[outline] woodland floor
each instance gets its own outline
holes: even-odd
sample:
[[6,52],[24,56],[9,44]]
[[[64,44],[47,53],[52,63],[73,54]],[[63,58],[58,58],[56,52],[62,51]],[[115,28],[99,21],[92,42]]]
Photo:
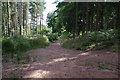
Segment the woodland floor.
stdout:
[[26,52],[26,54],[28,54],[31,59],[29,63],[20,64],[16,66],[16,65],[10,62],[3,63],[3,78],[7,78],[10,77],[11,74],[13,74],[23,78],[117,78],[118,76],[118,69],[117,71],[118,63],[118,53],[116,53],[108,51],[103,50],[97,51],[93,51],[85,52],[73,50],[61,48],[60,44],[58,40],[57,42],[53,43],[49,46],[45,48],[39,49],[29,50],[31,51]]

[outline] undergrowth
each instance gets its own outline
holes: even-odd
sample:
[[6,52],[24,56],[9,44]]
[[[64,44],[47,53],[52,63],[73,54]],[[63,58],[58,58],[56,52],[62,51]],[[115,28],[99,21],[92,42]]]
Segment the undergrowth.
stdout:
[[45,36],[40,35],[32,38],[29,38],[21,36],[16,36],[8,38],[3,38],[2,43],[2,52],[3,58],[5,55],[5,58],[9,57],[13,59],[14,63],[17,59],[18,64],[20,62],[28,61],[27,60],[29,59],[27,55],[24,54],[25,51],[32,49],[39,48],[43,48],[49,45],[49,41],[47,37]]
[[81,36],[74,39],[74,40],[71,38],[70,38],[66,40],[62,43],[62,47],[67,48],[79,50],[86,50],[84,51],[89,50],[98,50],[107,49],[111,49],[113,51],[118,51],[120,47],[118,47],[120,46],[116,43],[117,39],[115,39],[115,32],[112,28],[111,30],[104,30],[98,31],[88,32],[85,36],[81,37]]

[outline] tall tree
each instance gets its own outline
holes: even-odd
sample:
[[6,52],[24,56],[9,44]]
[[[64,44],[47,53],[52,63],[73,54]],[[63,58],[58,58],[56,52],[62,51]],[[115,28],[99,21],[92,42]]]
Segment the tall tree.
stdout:
[[22,25],[23,20],[22,22],[23,19],[22,14],[22,10],[23,6],[22,8],[22,2],[19,2],[19,18],[20,22],[19,20],[19,27],[20,25],[19,29],[20,27],[19,34],[22,35],[22,29],[23,23]]
[[28,35],[29,34],[28,29],[29,31],[28,24],[28,16],[29,8],[28,10],[29,4],[28,2],[30,1],[27,0],[26,5],[26,35]]

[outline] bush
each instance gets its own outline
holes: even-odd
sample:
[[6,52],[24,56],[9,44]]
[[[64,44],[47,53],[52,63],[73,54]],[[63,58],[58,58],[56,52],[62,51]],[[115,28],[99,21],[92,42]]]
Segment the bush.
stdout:
[[30,43],[32,47],[37,48],[42,48],[48,45],[49,41],[47,37],[46,36],[42,36],[40,35],[35,38],[31,39],[30,38]]
[[10,39],[13,40],[14,40],[14,44],[16,44],[15,47],[17,51],[25,51],[31,47],[31,45],[29,43],[28,39],[24,38],[26,37],[20,36],[15,37],[17,36],[14,37]]
[[62,43],[62,47],[70,49],[74,47],[73,42],[73,40],[66,40],[66,41]]
[[61,43],[65,43],[67,41],[65,40],[69,40],[71,38],[71,34],[68,32],[63,32],[61,36],[59,38]]
[[46,35],[48,38],[50,42],[52,42],[58,39],[58,34],[56,33],[51,33]]
[[4,38],[2,41],[2,45],[3,55],[8,55],[15,59],[21,59],[25,58],[25,55],[22,53],[30,49],[37,48],[42,48],[47,46],[49,42],[47,37],[46,36],[42,36],[40,35],[38,36],[31,38],[33,39],[26,38],[22,36],[16,36],[9,38]]
[[89,32],[83,37],[76,38],[74,41],[68,38],[67,40],[63,42],[62,47],[67,48],[72,48],[78,50],[91,50],[98,49],[96,50],[105,49],[109,49],[107,48],[111,49],[109,48],[114,45],[115,41],[114,43],[114,36],[115,38],[114,33],[115,33],[113,29],[109,30],[105,30],[97,31]]
[[6,39],[5,38],[2,42],[2,47],[3,51],[10,53],[8,52],[12,53],[10,52],[14,52],[19,51],[17,52],[22,51],[24,51],[28,49],[29,47],[30,49],[30,45],[28,40],[21,36],[14,36],[14,37]]
[[12,40],[10,39],[4,39],[2,42],[2,51],[5,52],[10,52],[15,51],[15,46]]

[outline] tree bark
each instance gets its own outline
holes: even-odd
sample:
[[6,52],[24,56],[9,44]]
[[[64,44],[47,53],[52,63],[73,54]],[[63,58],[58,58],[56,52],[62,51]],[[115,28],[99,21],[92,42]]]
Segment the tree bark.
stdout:
[[89,11],[89,3],[87,1],[86,10],[86,34],[89,29],[90,20]]
[[9,2],[7,2],[7,6],[8,18],[8,30],[7,28],[8,32],[7,34],[9,37],[11,33],[10,30],[10,25],[11,21],[10,23],[11,19],[11,12],[10,14],[11,11]]
[[99,22],[100,18],[99,20],[100,16],[99,18],[100,14],[99,15],[100,11],[100,3],[96,3],[96,12],[97,10],[96,15],[96,26],[95,30],[99,30]]
[[101,3],[100,8],[101,6],[100,17],[100,29],[103,29],[103,17],[104,17],[103,13],[104,9],[103,11],[103,5]]
[[22,24],[23,26],[22,21],[22,2],[20,2],[19,5],[19,12],[20,24],[20,29],[19,34],[22,35]]
[[26,35],[28,35],[28,0],[26,3]]
[[14,19],[15,27],[15,31],[14,35],[18,35],[18,11],[17,6],[18,8],[17,3],[16,1],[14,5],[15,11],[15,21]]

